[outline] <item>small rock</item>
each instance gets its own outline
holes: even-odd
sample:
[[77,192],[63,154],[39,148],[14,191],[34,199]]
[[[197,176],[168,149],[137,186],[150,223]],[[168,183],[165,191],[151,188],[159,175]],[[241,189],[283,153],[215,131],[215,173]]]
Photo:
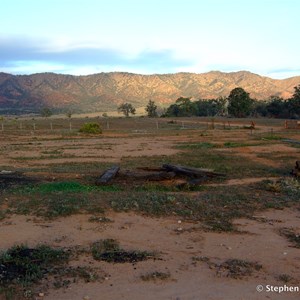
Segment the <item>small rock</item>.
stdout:
[[38,294],[39,297],[44,297],[45,295],[45,294],[41,292],[41,293]]
[[178,220],[178,224],[181,224],[183,222],[180,220]]
[[85,296],[84,295],[83,300],[90,300],[90,297],[89,296]]

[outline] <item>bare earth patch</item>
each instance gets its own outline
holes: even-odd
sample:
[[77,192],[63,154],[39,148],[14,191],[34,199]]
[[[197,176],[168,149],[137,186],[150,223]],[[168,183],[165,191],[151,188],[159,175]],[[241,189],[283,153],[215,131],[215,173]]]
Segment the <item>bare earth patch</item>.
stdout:
[[[268,299],[268,294],[258,294],[254,288],[259,284],[267,284],[280,285],[276,278],[281,274],[288,274],[294,278],[298,278],[300,263],[298,259],[299,250],[290,246],[290,242],[280,235],[277,230],[282,227],[292,227],[299,230],[299,213],[288,209],[282,211],[271,211],[254,216],[254,220],[241,219],[235,221],[239,229],[246,233],[240,234],[231,234],[205,232],[195,229],[196,224],[181,222],[176,218],[151,218],[129,213],[110,213],[106,216],[114,222],[100,223],[89,222],[90,215],[79,215],[58,219],[54,221],[45,221],[30,217],[20,216],[13,216],[9,219],[1,222],[0,233],[1,247],[7,248],[17,243],[25,243],[33,247],[37,241],[56,247],[79,247],[88,248],[94,241],[107,238],[116,240],[126,249],[136,249],[150,251],[155,251],[160,254],[161,260],[155,261],[149,260],[133,264],[114,264],[96,261],[90,256],[84,256],[82,261],[90,266],[99,268],[110,276],[102,283],[95,283],[70,285],[67,289],[48,289],[45,299],[82,299],[87,295],[92,299],[113,299],[154,299],[154,294],[156,299],[224,299],[222,295],[226,294],[227,299]],[[234,279],[227,276],[220,276],[220,268],[212,268],[204,261],[195,261],[194,257],[205,257],[224,268],[225,263],[233,259],[254,262],[262,265],[262,269],[258,269],[253,275],[246,273],[247,280]],[[171,274],[172,280],[144,282],[141,275],[156,272]],[[297,294],[291,295],[284,299],[299,299]],[[280,299],[278,295],[272,294],[272,299]]]

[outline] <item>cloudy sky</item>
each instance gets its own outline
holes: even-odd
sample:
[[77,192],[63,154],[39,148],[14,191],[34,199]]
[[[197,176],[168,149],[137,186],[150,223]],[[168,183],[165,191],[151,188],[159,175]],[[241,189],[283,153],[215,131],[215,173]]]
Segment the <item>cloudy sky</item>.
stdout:
[[227,72],[245,70],[274,78],[285,78],[300,75],[300,24],[299,20],[300,0],[1,0],[0,21],[0,71],[16,74],[28,74],[42,72],[52,72],[68,74],[83,75],[102,72],[121,71],[145,74],[162,73],[189,72],[201,73],[216,70]]

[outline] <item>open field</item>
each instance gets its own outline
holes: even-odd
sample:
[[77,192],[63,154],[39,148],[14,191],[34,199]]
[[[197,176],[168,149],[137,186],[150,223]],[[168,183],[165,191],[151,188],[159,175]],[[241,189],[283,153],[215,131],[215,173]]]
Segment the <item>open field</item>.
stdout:
[[[287,143],[284,139],[300,140],[300,131],[284,129],[284,120],[257,119],[255,130],[249,129],[251,120],[243,119],[181,118],[168,119],[128,118],[52,118],[46,119],[19,118],[5,119],[0,127],[0,171],[18,171],[19,177],[9,180],[0,178],[0,284],[0,299],[45,299],[49,300],[110,299],[150,300],[155,299],[186,300],[197,299],[299,299],[299,292],[256,292],[257,285],[287,286],[291,287],[300,286],[299,236],[300,232],[300,183],[289,175],[299,157],[299,144]],[[182,177],[156,181],[144,179],[141,168],[156,169],[167,163],[195,168],[212,169],[227,176],[223,178],[207,178],[197,185],[184,184]],[[121,171],[110,185],[95,185],[95,181],[105,170],[114,165],[120,165]],[[91,135],[77,132],[85,122],[99,122],[104,132],[99,135]]]

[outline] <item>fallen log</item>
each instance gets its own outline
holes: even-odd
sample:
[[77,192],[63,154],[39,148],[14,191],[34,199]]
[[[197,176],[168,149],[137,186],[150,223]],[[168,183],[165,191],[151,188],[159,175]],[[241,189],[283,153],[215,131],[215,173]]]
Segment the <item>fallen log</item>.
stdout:
[[100,177],[100,178],[96,180],[96,185],[101,185],[109,183],[117,174],[119,172],[120,168],[119,166],[114,166],[104,172]]
[[166,171],[171,172],[173,172],[177,174],[184,175],[190,177],[211,177],[224,177],[227,175],[220,173],[214,172],[214,171],[210,169],[198,168],[193,168],[176,165],[165,164],[162,166]]

